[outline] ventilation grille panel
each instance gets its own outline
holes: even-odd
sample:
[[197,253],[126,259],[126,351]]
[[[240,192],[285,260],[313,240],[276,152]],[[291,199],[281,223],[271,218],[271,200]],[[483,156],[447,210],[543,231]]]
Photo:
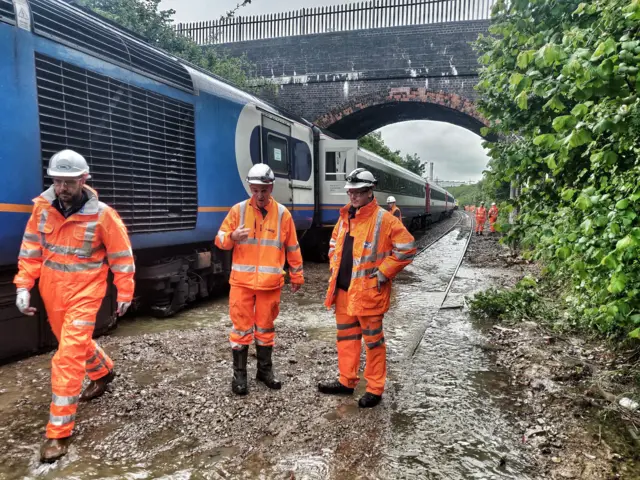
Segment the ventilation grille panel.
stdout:
[[116,29],[93,19],[89,15],[81,14],[67,5],[49,0],[30,0],[35,32],[39,34],[61,42],[71,47],[139,71],[145,75],[193,93],[193,85],[190,75],[182,65],[141,42],[137,42],[124,35],[120,35]]
[[52,182],[45,174],[49,159],[55,152],[70,147],[86,157],[93,177],[89,182],[98,192],[100,199],[117,210],[131,233],[144,233],[191,229],[195,228],[197,216],[197,191],[195,149],[194,106],[186,103],[123,83],[113,79],[40,54],[36,53],[36,65],[42,151],[45,186]]
[[15,24],[15,15],[14,8],[12,0],[0,0],[0,20],[5,22]]

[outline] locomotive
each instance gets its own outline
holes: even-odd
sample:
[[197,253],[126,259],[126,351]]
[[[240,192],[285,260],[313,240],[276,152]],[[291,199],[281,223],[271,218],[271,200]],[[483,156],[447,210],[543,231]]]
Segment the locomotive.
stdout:
[[[347,173],[359,166],[369,169],[379,181],[376,196],[383,206],[387,194],[395,195],[407,226],[419,229],[452,213],[456,200],[445,190],[415,174],[358,147],[357,140],[340,139],[310,123],[236,87],[198,67],[148,44],[143,39],[84,9],[59,0],[0,0],[0,133],[0,164],[4,170],[0,185],[0,359],[46,347],[55,341],[48,328],[41,304],[38,317],[22,317],[15,307],[15,289],[12,283],[22,236],[35,198],[52,183],[45,170],[52,154],[67,147],[81,153],[88,161],[92,177],[89,184],[98,191],[100,200],[116,208],[129,231],[136,262],[136,304],[158,317],[172,315],[191,302],[208,296],[227,282],[230,265],[229,252],[218,251],[212,241],[229,209],[250,194],[244,177],[254,163],[267,163],[277,175],[272,195],[292,212],[303,250],[327,251],[326,242],[342,206],[349,202],[343,187]],[[96,336],[104,332],[115,322],[115,291],[111,285],[98,318]]]

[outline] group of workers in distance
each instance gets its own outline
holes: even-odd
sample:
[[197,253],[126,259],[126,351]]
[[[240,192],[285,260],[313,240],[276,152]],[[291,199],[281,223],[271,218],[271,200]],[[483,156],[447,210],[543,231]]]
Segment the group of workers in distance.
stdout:
[[480,206],[476,208],[474,205],[468,206],[470,205],[465,206],[465,210],[475,214],[476,225],[475,230],[476,235],[483,235],[484,227],[488,216],[490,227],[490,233],[496,233],[495,225],[497,221],[499,212],[497,205],[493,202],[487,213],[484,201],[481,201]]
[[[14,279],[17,290],[16,306],[24,315],[34,316],[30,292],[37,281],[51,327],[60,344],[51,364],[52,395],[49,420],[40,452],[41,462],[53,462],[66,455],[72,436],[78,402],[89,401],[102,395],[115,376],[114,363],[92,338],[97,314],[106,292],[108,270],[112,270],[117,291],[117,316],[124,315],[133,300],[135,264],[126,227],[114,209],[99,201],[97,192],[85,184],[90,177],[88,164],[83,156],[73,150],[62,150],[51,157],[47,172],[54,184],[36,198],[25,231],[18,259],[18,272]],[[329,249],[330,277],[324,305],[335,310],[339,376],[317,384],[318,391],[327,394],[352,394],[359,380],[360,356],[363,337],[366,348],[366,392],[358,401],[361,408],[375,407],[381,400],[386,380],[386,349],[382,320],[390,305],[391,283],[395,276],[413,260],[416,250],[413,237],[404,226],[393,196],[387,199],[391,213],[379,206],[373,194],[377,181],[371,172],[359,167],[347,176],[345,186],[350,202],[342,208],[331,237]],[[279,390],[283,384],[274,374],[272,356],[275,340],[275,320],[278,314],[286,260],[289,266],[291,290],[294,294],[304,283],[302,257],[291,213],[271,196],[276,176],[267,164],[255,164],[246,175],[252,198],[232,206],[215,239],[215,245],[224,250],[233,250],[230,282],[229,311],[233,326],[229,337],[233,362],[232,392],[239,395],[247,395],[247,362],[249,345],[255,341],[257,358],[257,379],[271,389]],[[85,374],[91,380],[82,392]]]

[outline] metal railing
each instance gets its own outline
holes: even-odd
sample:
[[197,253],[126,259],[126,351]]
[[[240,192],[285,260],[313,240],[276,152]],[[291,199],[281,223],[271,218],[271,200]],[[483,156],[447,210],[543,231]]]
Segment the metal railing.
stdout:
[[188,23],[180,23],[175,26],[177,32],[191,39],[199,45],[221,44],[272,38],[355,30],[476,20],[485,20],[490,18],[492,8],[497,0],[372,0],[335,6],[310,8],[281,13],[245,17],[225,18],[218,20]]

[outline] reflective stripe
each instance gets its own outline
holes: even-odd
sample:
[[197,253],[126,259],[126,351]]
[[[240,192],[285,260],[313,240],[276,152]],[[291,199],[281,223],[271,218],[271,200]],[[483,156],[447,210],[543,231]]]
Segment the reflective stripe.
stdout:
[[110,265],[110,268],[112,272],[117,273],[135,273],[135,267],[132,263],[128,265]]
[[244,349],[248,347],[248,345],[241,344],[231,341],[230,342],[232,349],[236,350],[240,350]]
[[218,238],[219,238],[221,244],[225,244],[224,243],[225,232],[219,230],[218,234]]
[[263,341],[258,338],[255,339],[257,345],[264,346],[266,346],[268,342]]
[[415,254],[413,253],[400,253],[395,250],[393,252],[395,257],[399,260],[412,260],[415,256]]
[[23,241],[26,242],[36,242],[36,243],[40,241],[40,239],[39,235],[31,233],[25,233],[23,236]]
[[370,262],[374,262],[378,260],[381,260],[391,255],[392,251],[387,251],[381,253],[364,256],[359,258],[355,258],[353,261],[353,265],[355,266],[359,266],[360,264]]
[[372,349],[385,343],[385,340],[383,336],[381,339],[375,342],[370,343],[366,343],[367,348]]
[[38,225],[38,229],[40,232],[44,232],[44,230],[43,230],[47,220],[48,216],[48,210],[44,209],[43,209],[41,213],[39,227]]
[[353,334],[355,335],[341,336],[337,336],[337,341],[360,340],[362,339],[362,334]]
[[330,248],[328,254],[330,256],[332,256],[335,250],[335,248]]
[[127,250],[123,251],[111,253],[108,253],[108,258],[111,259],[123,258],[132,257],[132,254],[131,250]]
[[383,328],[381,326],[380,328],[372,330],[364,330],[362,331],[363,335],[369,336],[373,336],[383,332]]
[[73,320],[72,323],[72,325],[77,326],[94,326],[95,324],[95,322],[84,320]]
[[[280,274],[282,273],[282,269],[278,267],[271,267],[262,266],[258,267],[258,272],[261,273],[276,274]],[[293,272],[293,268],[291,271]]]
[[247,200],[239,203],[240,216],[239,227],[243,226],[245,221],[246,208],[247,204]]
[[244,272],[254,273],[256,271],[256,267],[252,265],[232,264],[232,269],[233,271]]
[[251,334],[254,332],[254,328],[252,327],[247,330],[243,331],[240,331],[233,327],[232,330],[233,333],[241,337],[243,337]]
[[332,239],[329,242],[329,244],[335,246],[336,244],[336,240]]
[[290,268],[290,273],[299,273],[303,271],[303,266],[299,266],[301,267],[294,267]]
[[98,222],[94,221],[86,222],[86,226],[85,231],[83,245],[81,249],[76,253],[79,257],[82,253],[86,257],[91,256],[92,252],[92,244],[94,240],[96,227],[97,229]]
[[275,328],[264,329],[256,326],[256,331],[260,333],[271,333],[275,332]]
[[383,217],[386,212],[383,208],[378,207],[378,213],[374,230],[372,246],[371,251],[375,254],[378,250],[378,245],[380,237],[381,227]]
[[51,414],[49,419],[49,423],[55,426],[63,426],[71,423],[74,422],[75,416],[75,414],[63,416],[56,416]]
[[410,250],[415,248],[415,242],[410,242],[412,243],[398,244],[393,244],[394,249],[401,250]]
[[287,252],[293,252],[297,251],[300,247],[299,244],[298,244],[291,246],[287,246],[286,249]]
[[[77,255],[82,257],[86,256],[86,252],[85,252],[80,248],[65,246],[61,246],[49,243],[45,241],[43,243],[43,247],[48,250],[54,253],[65,255]],[[99,251],[104,250],[104,246],[100,245],[90,250],[90,256]]]
[[238,245],[247,244],[252,244],[257,245],[258,243],[258,239],[254,238],[248,238],[246,239],[235,243]]
[[261,239],[261,244],[265,246],[271,246],[280,249],[282,248],[282,244],[280,240],[263,239],[262,241]]
[[90,369],[85,370],[87,371],[85,372],[90,373],[96,372],[101,370],[106,367],[105,366],[101,360],[100,364]]
[[359,322],[357,320],[356,322],[348,324],[336,324],[337,331],[338,330],[345,330],[356,327],[360,326]]
[[87,271],[92,270],[98,270],[105,264],[102,262],[76,263],[68,264],[64,264],[56,262],[49,260],[44,260],[44,266],[48,267],[55,270],[72,273]]
[[52,396],[52,403],[57,406],[61,407],[74,405],[78,403],[79,395],[73,396],[59,396],[54,393]]
[[354,271],[352,274],[352,279],[354,279],[362,277],[367,276],[377,271],[377,267],[367,269],[358,271]]
[[[278,217],[277,222],[276,237],[277,238],[279,243],[282,237],[281,234],[281,227],[282,219],[286,209],[283,205],[279,204],[278,205]],[[282,248],[282,244],[281,242],[278,248]]]
[[19,253],[19,257],[26,258],[38,258],[42,257],[42,251],[39,249],[21,249]]

